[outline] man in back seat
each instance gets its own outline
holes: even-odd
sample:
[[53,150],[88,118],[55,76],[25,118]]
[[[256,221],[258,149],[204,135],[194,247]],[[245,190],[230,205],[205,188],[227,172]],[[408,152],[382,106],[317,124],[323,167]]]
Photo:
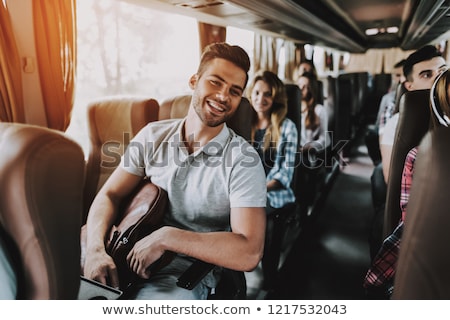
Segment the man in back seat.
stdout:
[[[371,178],[372,188],[372,193],[375,210],[375,214],[372,221],[371,232],[369,238],[371,257],[372,259],[378,251],[383,241],[382,234],[384,219],[384,214],[387,186],[390,166],[390,162],[396,129],[399,117],[398,111],[388,119],[383,129],[380,133],[380,139],[381,163],[375,169]],[[434,46],[427,45],[409,55],[403,63],[403,74],[405,78],[404,84],[405,88],[409,91],[425,89],[430,89],[436,76],[446,67],[446,63],[441,54]]]
[[[405,83],[405,87],[408,91],[430,89],[437,75],[441,73],[446,67],[446,62],[437,48],[431,45],[427,45],[408,56],[404,63],[403,68],[404,75],[406,79]],[[383,173],[386,183],[388,179],[390,160],[397,125],[399,117],[399,113],[396,113],[387,121],[380,141],[380,147],[382,158]]]
[[[366,275],[364,285],[373,290],[373,287],[378,288],[388,296],[393,292],[394,280],[404,226],[408,203],[409,202],[415,167],[415,162],[417,155],[419,146],[414,146],[408,153],[406,157],[402,173],[400,202],[401,214],[400,222],[391,234],[384,240],[383,245],[377,254],[371,267]],[[450,72],[447,70],[440,73],[431,89],[430,111],[432,119],[432,131],[442,126],[448,127],[450,121],[448,116],[450,109],[449,99],[450,95]]]
[[[193,92],[191,104],[186,118],[154,122],[149,124],[136,135],[122,158],[121,165],[116,169],[95,198],[88,215],[87,226],[87,254],[84,268],[85,276],[113,286],[118,286],[118,275],[113,261],[105,250],[104,240],[115,218],[117,204],[146,176],[168,192],[170,202],[164,226],[136,243],[128,256],[130,268],[143,279],[130,296],[137,299],[205,299],[210,291],[218,283],[217,272],[211,272],[191,291],[176,286],[177,278],[197,259],[222,267],[243,271],[249,271],[255,268],[261,259],[263,251],[266,220],[265,214],[266,198],[265,173],[258,155],[252,146],[226,126],[225,121],[236,111],[248,80],[249,57],[242,48],[222,43],[217,43],[207,47],[203,53],[197,73],[190,78],[189,84]],[[173,261],[166,267],[154,274],[149,274],[148,267],[162,256],[165,251],[178,253]]]

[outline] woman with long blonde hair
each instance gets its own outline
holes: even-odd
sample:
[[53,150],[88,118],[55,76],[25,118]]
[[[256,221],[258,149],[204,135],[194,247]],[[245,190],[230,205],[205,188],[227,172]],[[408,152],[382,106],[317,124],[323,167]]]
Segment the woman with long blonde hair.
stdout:
[[250,101],[255,112],[252,122],[252,143],[260,155],[267,177],[266,181],[268,194],[268,213],[274,209],[280,208],[289,203],[295,202],[294,192],[291,188],[291,183],[293,176],[297,146],[298,133],[295,125],[291,120],[286,117],[287,111],[287,98],[285,88],[283,83],[274,72],[267,71],[260,71],[254,78],[249,88],[248,95]]
[[274,276],[277,272],[279,251],[277,241],[274,237],[281,236],[274,233],[277,209],[290,210],[288,206],[296,203],[296,199],[291,186],[293,178],[298,141],[298,134],[295,124],[286,117],[287,111],[287,98],[284,85],[277,75],[269,71],[260,71],[254,78],[249,88],[248,97],[255,112],[252,122],[252,143],[259,155],[266,173],[267,203],[266,207],[267,221],[264,255],[262,260],[263,284],[263,289],[270,289],[273,284]]

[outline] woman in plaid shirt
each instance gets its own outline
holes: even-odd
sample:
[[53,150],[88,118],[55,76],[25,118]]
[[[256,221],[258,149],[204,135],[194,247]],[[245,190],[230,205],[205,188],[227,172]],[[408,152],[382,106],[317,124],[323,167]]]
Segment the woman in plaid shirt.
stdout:
[[284,84],[275,73],[268,71],[262,71],[255,76],[249,88],[248,94],[255,113],[252,122],[252,143],[260,156],[266,175],[267,199],[266,213],[267,217],[266,240],[262,265],[264,276],[264,282],[263,287],[269,289],[278,265],[278,253],[280,249],[276,246],[277,242],[274,238],[275,218],[278,210],[294,203],[296,199],[291,186],[295,166],[298,138],[298,133],[294,122],[287,118],[287,98]]
[[295,158],[297,150],[298,133],[295,124],[291,120],[286,117],[287,111],[287,99],[284,85],[277,75],[269,71],[264,71],[257,74],[253,80],[249,88],[249,98],[253,108],[256,112],[252,122],[252,143],[259,154],[265,170],[266,176],[266,184],[268,193],[267,212],[269,214],[276,209],[284,207],[286,204],[295,202],[295,196],[291,186],[295,164]]

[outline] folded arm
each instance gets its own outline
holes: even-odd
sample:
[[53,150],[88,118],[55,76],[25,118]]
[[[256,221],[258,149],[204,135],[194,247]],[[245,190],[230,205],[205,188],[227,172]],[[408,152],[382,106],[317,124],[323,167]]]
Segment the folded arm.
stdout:
[[144,278],[148,278],[147,268],[161,256],[166,250],[183,254],[217,265],[231,269],[242,271],[249,271],[255,268],[261,259],[264,245],[266,217],[264,208],[231,208],[231,232],[208,232],[202,233],[184,230],[172,227],[164,227],[156,231],[139,241],[130,252],[128,259],[131,268],[140,276]]

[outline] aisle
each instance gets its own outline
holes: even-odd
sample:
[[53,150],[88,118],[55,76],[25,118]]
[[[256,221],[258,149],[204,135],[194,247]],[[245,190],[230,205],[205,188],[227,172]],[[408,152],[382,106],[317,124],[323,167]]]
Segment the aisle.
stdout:
[[280,280],[275,290],[267,295],[265,299],[365,299],[364,291],[361,285],[369,263],[368,230],[373,212],[371,201],[370,175],[374,167],[362,148],[359,153],[353,156],[350,163],[341,171],[333,185],[321,211],[315,220],[308,226],[304,227],[300,236],[280,272]]

